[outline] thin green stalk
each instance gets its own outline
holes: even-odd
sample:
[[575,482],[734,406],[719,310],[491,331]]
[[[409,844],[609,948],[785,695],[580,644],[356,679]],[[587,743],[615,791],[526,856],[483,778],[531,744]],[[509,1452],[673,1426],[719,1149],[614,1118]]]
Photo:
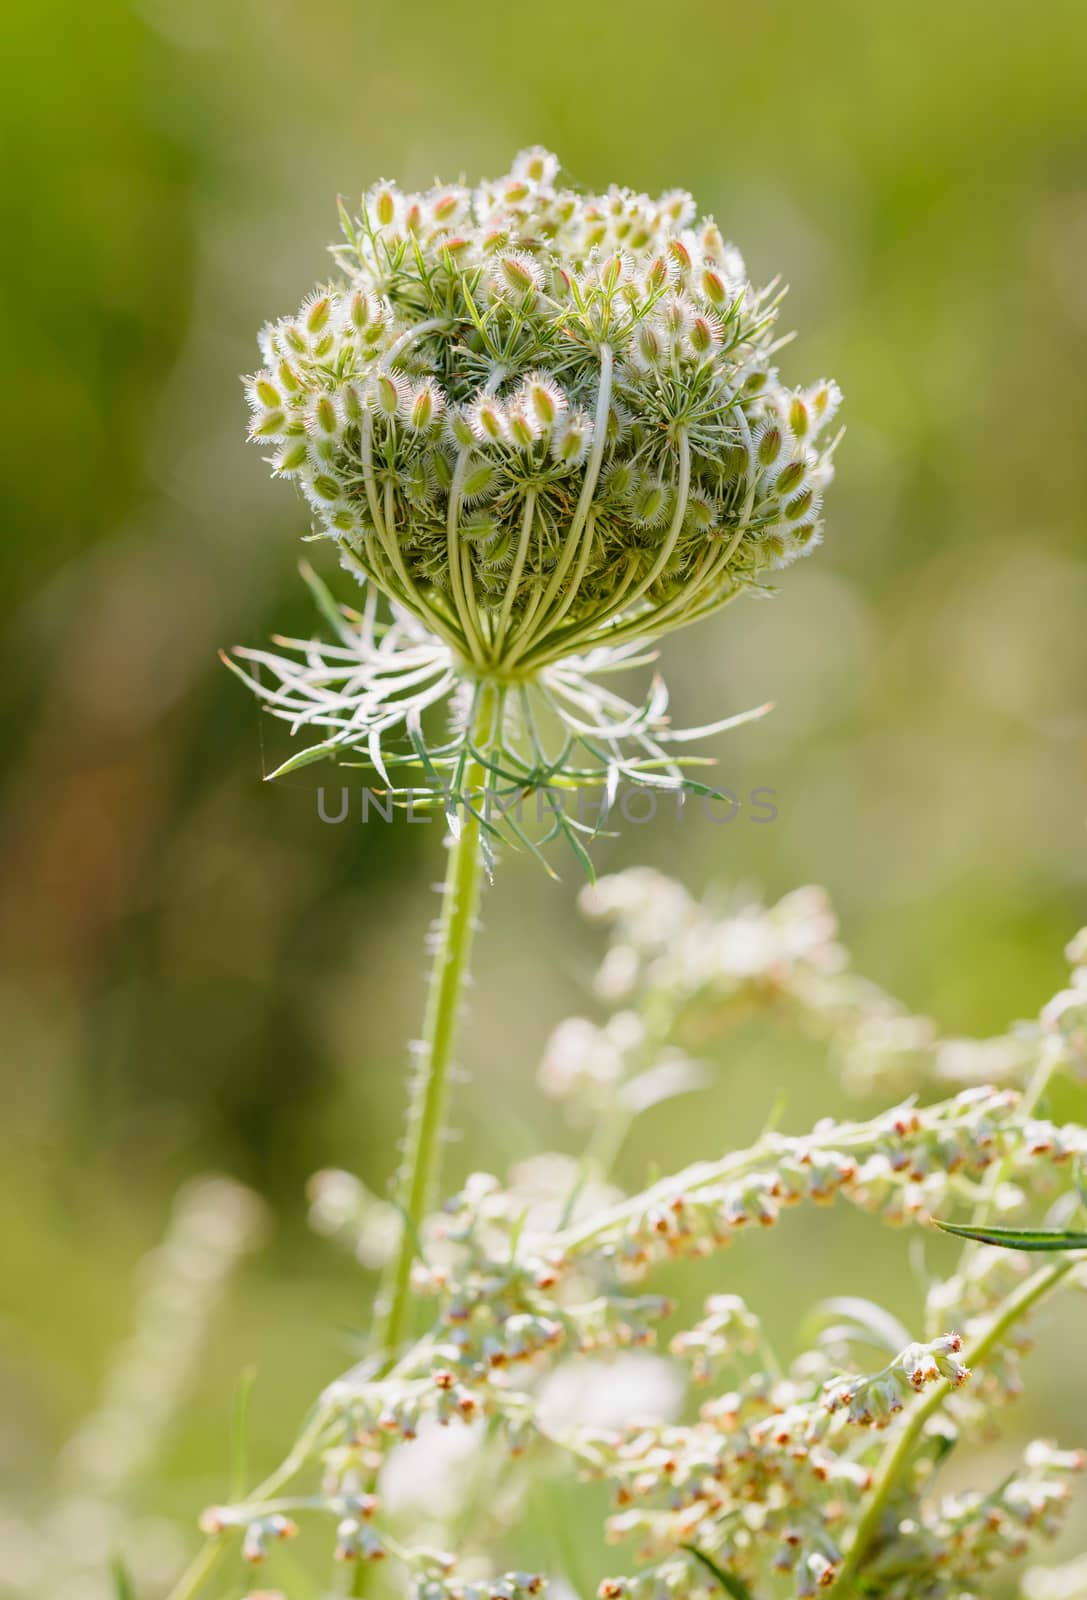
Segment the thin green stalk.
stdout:
[[[318,1406],[286,1458],[246,1499],[258,1503],[266,1502],[280,1490],[306,1463],[317,1446],[327,1422],[326,1413]],[[231,1546],[231,1540],[226,1533],[208,1539],[170,1591],[167,1600],[193,1600],[211,1576]]]
[[[393,1357],[405,1334],[409,1311],[411,1270],[421,1228],[435,1195],[445,1133],[451,1076],[482,880],[481,823],[473,809],[466,808],[459,835],[451,843],[438,923],[436,947],[430,975],[419,1061],[408,1112],[405,1153],[392,1198],[404,1219],[398,1251],[387,1270],[378,1303],[372,1337],[372,1349],[386,1361]],[[495,691],[483,685],[477,693],[474,741],[481,750],[490,743]],[[477,766],[466,782],[469,794],[484,776]]]
[[406,567],[396,536],[391,485],[387,485],[385,511],[383,516],[373,460],[372,416],[366,408],[360,424],[360,449],[364,484],[371,517],[377,537],[377,545],[395,573],[396,583],[386,578],[383,585],[386,591],[422,620],[429,630],[456,648],[460,647],[459,636],[424,598]]
[[[733,1152],[718,1161],[703,1161],[621,1201],[582,1224],[562,1230],[553,1241],[565,1254],[573,1254],[591,1247],[604,1232],[624,1224],[645,1210],[658,1199],[665,1205],[676,1193],[693,1194],[743,1175],[773,1159],[796,1144],[770,1129],[748,1148]],[[851,1151],[869,1151],[879,1143],[880,1136],[872,1123],[860,1122],[836,1126],[823,1135],[815,1132],[805,1137],[804,1144],[808,1150],[829,1149]],[[967,1124],[971,1113],[967,1110],[956,1120],[949,1118],[946,1126],[953,1129]]]
[[[1042,1050],[1032,1075],[1025,1088],[1018,1115],[1024,1122],[1035,1114],[1048,1088],[1056,1067],[1055,1059],[1049,1052]],[[997,1165],[988,1182],[971,1220],[973,1227],[983,1227],[991,1220],[995,1199],[1000,1188],[1010,1177],[1013,1165],[1009,1152]],[[972,1241],[964,1247],[962,1261],[966,1262],[982,1247]]]
[[564,537],[562,552],[549,581],[541,603],[539,620],[530,625],[527,619],[523,620],[506,653],[504,663],[508,669],[540,638],[550,611],[579,545],[583,529],[588,518],[601,468],[607,435],[607,426],[611,399],[614,364],[613,352],[606,343],[600,346],[600,379],[594,421],[593,441],[578,501],[573,517]]
[[[941,1407],[953,1389],[952,1383],[946,1379],[938,1383],[910,1414],[903,1428],[888,1448],[876,1473],[875,1485],[851,1547],[833,1586],[834,1592],[847,1597],[879,1535],[886,1507],[910,1461],[927,1422]],[[972,1366],[984,1360],[1018,1321],[1077,1264],[1069,1258],[1036,1272],[1002,1303],[986,1331],[966,1353],[966,1364]]]
[[449,493],[447,520],[447,558],[455,608],[463,629],[468,654],[477,666],[482,666],[485,658],[481,638],[474,632],[473,619],[469,610],[464,585],[459,544],[459,522],[462,489],[471,453],[469,449],[463,449],[458,456]]
[[512,571],[510,575],[495,631],[496,654],[500,654],[507,632],[514,602],[520,582],[529,546],[537,498],[535,488],[529,488],[526,494],[522,526]]
[[207,1542],[198,1553],[170,1593],[168,1600],[189,1600],[196,1595],[211,1575],[225,1554],[228,1547],[226,1540],[219,1538]]

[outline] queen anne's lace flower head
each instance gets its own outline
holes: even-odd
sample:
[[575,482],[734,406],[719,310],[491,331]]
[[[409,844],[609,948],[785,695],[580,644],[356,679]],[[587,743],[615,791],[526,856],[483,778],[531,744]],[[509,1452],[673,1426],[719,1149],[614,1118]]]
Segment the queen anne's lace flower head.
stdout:
[[788,390],[774,366],[777,293],[753,287],[738,252],[682,191],[655,198],[618,188],[592,195],[559,185],[557,158],[537,148],[518,155],[509,174],[475,188],[440,184],[417,194],[380,182],[365,196],[357,217],[342,211],[345,242],[333,248],[340,279],[309,294],[298,313],[264,328],[260,342],[265,367],[248,382],[253,438],[270,449],[275,473],[298,479],[318,528],[339,542],[351,563],[480,671],[523,674],[599,642],[664,630],[693,619],[819,543],[823,494],[832,472],[826,432],[840,397],[830,381]]
[[[261,331],[262,369],[247,381],[252,438],[266,449],[275,475],[296,480],[312,511],[314,536],[336,542],[344,565],[369,587],[367,617],[336,618],[335,646],[296,645],[305,659],[241,651],[274,674],[278,688],[254,683],[273,713],[325,735],[298,760],[359,750],[395,794],[389,765],[408,766],[450,813],[466,803],[473,771],[485,790],[515,796],[550,786],[605,785],[609,804],[620,780],[689,788],[674,755],[662,683],[636,708],[591,680],[635,658],[647,640],[701,618],[745,591],[767,591],[767,576],[818,545],[833,448],[828,431],[841,397],[832,381],[787,389],[775,367],[778,288],[754,288],[738,252],[679,190],[655,199],[617,187],[596,195],[561,185],[555,156],[532,148],[499,180],[406,193],[384,181],[366,193],[356,216],[341,205],[343,241],[332,249],[339,276],[309,293],[298,312]],[[420,722],[424,711],[446,704],[452,737],[436,745]],[[375,631],[372,603],[380,593],[393,605],[393,628]],[[558,725],[561,743],[549,749],[540,728]]]

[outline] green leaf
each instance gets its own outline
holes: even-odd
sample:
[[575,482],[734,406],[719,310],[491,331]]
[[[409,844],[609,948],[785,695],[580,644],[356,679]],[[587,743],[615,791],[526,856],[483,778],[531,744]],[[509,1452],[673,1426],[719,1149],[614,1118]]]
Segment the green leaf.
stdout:
[[707,1554],[692,1544],[683,1544],[682,1547],[711,1573],[724,1590],[735,1600],[755,1600],[752,1592],[738,1576],[723,1569]]
[[696,727],[664,732],[658,736],[661,742],[674,743],[700,740],[735,728],[762,718],[774,708],[774,702],[768,702],[760,706],[715,722]]
[[667,1060],[645,1070],[625,1082],[620,1089],[618,1097],[625,1108],[633,1115],[638,1115],[678,1096],[707,1088],[712,1080],[712,1075],[702,1063],[692,1060],[678,1059],[673,1061]]
[[560,881],[559,875],[552,867],[538,846],[525,832],[520,826],[516,819],[509,811],[504,811],[503,816],[503,824],[510,829],[516,838],[537,860],[551,879],[556,882]]
[[299,568],[300,574],[309,589],[320,612],[340,640],[353,644],[357,636],[347,623],[343,612],[326,586],[308,562],[301,562]]
[[1087,1233],[1068,1230],[1018,1229],[995,1227],[975,1227],[968,1225],[949,1223],[934,1219],[940,1229],[949,1234],[979,1243],[1028,1252],[1049,1252],[1073,1250],[1087,1250]]
[[342,749],[342,743],[338,740],[331,740],[308,748],[289,758],[266,777],[265,781],[270,782],[330,756]]
[[354,250],[358,253],[359,245],[357,234],[342,196],[337,196],[337,203],[338,211],[342,229],[345,237]]
[[111,1564],[111,1572],[116,1600],[136,1600],[136,1592],[126,1566],[121,1555],[115,1555]]
[[761,1131],[762,1138],[778,1130],[783,1120],[787,1109],[788,1097],[784,1088],[779,1087],[776,1092],[768,1114]]
[[947,1433],[935,1433],[928,1436],[928,1448],[930,1452],[934,1471],[952,1452],[958,1443],[958,1435],[954,1432]]
[[817,1337],[825,1343],[844,1338],[853,1342],[865,1343],[894,1355],[911,1343],[910,1332],[886,1309],[866,1298],[847,1296],[827,1299],[816,1305],[805,1324],[805,1337],[809,1342]]

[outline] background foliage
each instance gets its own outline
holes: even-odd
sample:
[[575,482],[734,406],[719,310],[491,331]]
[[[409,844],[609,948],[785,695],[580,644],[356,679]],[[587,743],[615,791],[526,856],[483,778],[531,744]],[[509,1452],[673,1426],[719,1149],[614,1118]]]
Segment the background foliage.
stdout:
[[[438,829],[321,824],[312,771],[262,789],[274,737],[214,659],[216,646],[310,623],[295,568],[304,513],[246,446],[239,372],[255,366],[255,328],[300,299],[336,226],[334,200],[385,174],[409,182],[503,170],[514,149],[543,141],[586,183],[689,188],[744,250],[756,281],[781,269],[794,285],[784,318],[803,332],[786,374],[840,379],[847,423],[825,552],[788,575],[773,605],[745,604],[667,646],[677,714],[694,723],[773,697],[774,716],[722,742],[722,783],[777,790],[776,823],[661,817],[598,849],[602,869],[644,859],[699,885],[827,883],[863,969],[953,1030],[997,1030],[1063,982],[1062,943],[1085,918],[1087,390],[1087,178],[1082,77],[1087,15],[1077,3],[761,4],[472,6],[283,0],[55,0],[7,18],[5,337],[2,586],[11,642],[3,695],[3,1062],[0,1468],[23,1501],[45,1492],[51,1453],[92,1399],[108,1348],[129,1323],[132,1265],[160,1233],[176,1183],[211,1166],[238,1174],[268,1196],[276,1228],[234,1295],[148,1504],[184,1512],[218,1488],[229,1398],[241,1365],[256,1361],[255,1453],[270,1458],[365,1321],[370,1284],[303,1231],[302,1183],[316,1165],[344,1164],[384,1187],[403,1105],[404,1037],[416,1023]],[[584,1006],[595,937],[576,922],[572,890],[512,858],[489,896],[454,1171],[503,1162],[561,1134],[531,1075],[550,1025]],[[839,1102],[817,1054],[753,1029],[730,1046],[717,1089],[669,1108],[638,1134],[625,1159],[631,1176],[740,1141],[758,1127],[780,1082],[796,1126]],[[815,1293],[876,1291],[907,1311],[911,1290],[894,1261],[866,1252],[864,1222],[812,1216],[758,1256],[737,1252],[728,1271],[778,1329]],[[1021,1435],[1061,1425],[1071,1381],[1057,1364],[1035,1369]]]

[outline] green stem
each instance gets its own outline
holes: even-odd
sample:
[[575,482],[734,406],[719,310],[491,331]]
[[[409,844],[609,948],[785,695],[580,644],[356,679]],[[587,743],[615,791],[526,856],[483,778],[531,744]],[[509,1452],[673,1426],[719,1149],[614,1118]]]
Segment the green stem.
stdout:
[[[268,1501],[304,1466],[317,1446],[327,1422],[327,1414],[318,1406],[285,1460],[246,1498],[258,1504]],[[209,1539],[198,1552],[169,1593],[168,1600],[191,1600],[203,1587],[232,1545],[229,1534],[225,1533]]]
[[[1021,1121],[1025,1122],[1034,1115],[1048,1088],[1055,1069],[1055,1062],[1048,1052],[1043,1050],[1023,1093],[1018,1112]],[[973,1227],[983,1227],[991,1220],[995,1199],[1000,1188],[1009,1178],[1013,1169],[1012,1155],[1008,1151],[991,1175],[971,1220]],[[970,1242],[963,1248],[962,1263],[969,1261],[981,1247],[977,1242]]]
[[[482,881],[479,816],[466,806],[459,836],[451,841],[427,997],[419,1062],[408,1113],[405,1153],[392,1198],[404,1221],[398,1250],[386,1272],[375,1317],[371,1348],[386,1361],[393,1357],[405,1334],[410,1300],[410,1276],[422,1225],[433,1201],[441,1159],[452,1070]],[[489,743],[493,691],[481,687],[473,720],[478,749]],[[469,795],[483,777],[476,764],[467,781]]]
[[191,1600],[211,1575],[226,1552],[228,1545],[226,1540],[221,1538],[214,1540],[209,1540],[198,1553],[170,1593],[167,1600]]
[[[954,1387],[946,1378],[936,1385],[925,1399],[911,1411],[903,1428],[887,1450],[877,1470],[874,1488],[850,1549],[833,1586],[834,1592],[847,1596],[880,1533],[886,1508],[910,1460],[927,1422],[941,1407]],[[1072,1258],[1039,1270],[1002,1303],[986,1331],[966,1353],[966,1362],[970,1367],[984,1360],[1018,1321],[1077,1264]]]
[[[436,948],[429,979],[419,1066],[409,1107],[405,1153],[393,1197],[405,1221],[398,1251],[387,1271],[375,1318],[371,1347],[387,1369],[405,1333],[410,1303],[410,1276],[420,1231],[437,1187],[458,1028],[482,884],[481,823],[477,811],[467,806],[459,834],[451,841],[438,923]],[[246,1499],[260,1503],[277,1492],[309,1459],[328,1420],[319,1408],[284,1462]],[[169,1600],[193,1600],[214,1572],[230,1545],[228,1537],[220,1536],[206,1542],[170,1593]],[[492,748],[502,714],[501,691],[489,684],[478,685],[471,720],[473,746],[481,752]],[[486,773],[476,760],[465,777],[467,794],[486,783]]]
[[468,654],[477,666],[482,666],[485,656],[481,637],[476,631],[463,580],[459,531],[459,522],[461,495],[471,453],[469,449],[462,449],[458,457],[449,494],[447,521],[447,550],[449,571],[455,609],[464,634]]
[[614,362],[612,351],[606,343],[600,346],[601,372],[594,421],[593,441],[578,501],[573,517],[564,537],[562,552],[544,593],[537,620],[523,619],[504,656],[504,666],[508,669],[539,639],[546,626],[550,624],[549,613],[576,552],[590,511],[601,468],[607,437],[607,427],[611,400]]

